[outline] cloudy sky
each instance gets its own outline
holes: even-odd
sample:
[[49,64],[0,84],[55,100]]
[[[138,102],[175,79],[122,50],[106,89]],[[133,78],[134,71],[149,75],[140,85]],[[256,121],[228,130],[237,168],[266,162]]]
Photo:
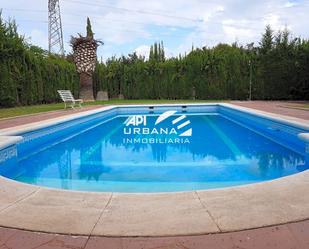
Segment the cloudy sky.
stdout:
[[[190,50],[193,44],[195,47],[212,46],[220,42],[227,43],[237,42],[241,44],[246,44],[250,42],[258,42],[266,25],[270,24],[276,31],[285,27],[291,30],[294,36],[300,36],[304,38],[309,38],[309,0],[207,0],[110,0],[60,0],[64,36],[65,50],[69,53],[71,49],[69,45],[70,36],[79,33],[85,34],[85,26],[87,15],[91,19],[96,38],[101,39],[106,44],[99,49],[99,56],[104,60],[111,56],[126,55],[135,51],[139,54],[148,55],[150,45],[157,41],[163,40],[166,52],[171,57]],[[31,42],[44,48],[48,47],[47,0],[16,0],[12,1],[0,0],[0,8],[5,19],[12,18],[16,19],[20,32]]]

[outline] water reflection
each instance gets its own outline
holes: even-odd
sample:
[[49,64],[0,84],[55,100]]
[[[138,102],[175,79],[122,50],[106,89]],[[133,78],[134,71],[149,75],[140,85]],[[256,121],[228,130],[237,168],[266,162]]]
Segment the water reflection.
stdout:
[[287,149],[255,133],[219,116],[190,116],[194,136],[190,137],[190,143],[184,144],[135,144],[123,143],[123,123],[126,118],[118,118],[54,146],[21,161],[15,171],[7,172],[8,176],[14,178],[33,183],[39,183],[47,179],[56,181],[64,188],[69,189],[73,188],[71,179],[87,181],[103,181],[142,181],[149,182],[153,181],[170,182],[214,182],[223,181],[236,182],[241,180],[254,181],[271,179],[295,173],[306,169],[303,156]]

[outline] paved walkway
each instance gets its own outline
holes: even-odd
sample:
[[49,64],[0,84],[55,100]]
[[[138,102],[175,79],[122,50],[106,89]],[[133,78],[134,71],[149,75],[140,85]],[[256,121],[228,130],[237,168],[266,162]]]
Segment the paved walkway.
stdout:
[[[0,249],[85,249],[106,249],[123,249],[127,248],[138,249],[217,249],[309,249],[309,221],[300,222],[270,227],[230,233],[206,235],[194,236],[166,237],[150,238],[119,238],[74,236],[50,234],[39,233],[6,228],[0,228]],[[233,102],[233,104],[257,109],[284,115],[288,115],[309,120],[309,111],[295,109],[285,108],[283,102],[266,102],[259,101],[255,102]],[[3,120],[0,120],[0,128],[6,128],[28,123],[49,119],[95,108],[98,107],[88,107],[81,110],[65,110],[40,114],[32,116],[27,116]]]
[[96,109],[101,107],[103,106],[89,106],[85,107],[81,108],[83,109],[76,108],[78,109],[68,109],[64,110],[52,111],[48,112],[22,116],[3,119],[0,119],[0,129],[8,128],[24,124],[32,123],[33,122],[37,122],[45,120],[73,114],[91,110]]
[[301,109],[304,106],[299,102],[294,102],[272,101],[250,101],[252,102],[246,101],[233,101],[230,103],[240,106],[256,109],[268,112],[284,115],[290,116],[303,119],[309,120],[309,110]]
[[308,234],[309,228],[309,221],[303,221],[301,222],[288,224],[277,226],[230,233],[193,236],[171,237],[149,238],[116,238],[100,237],[70,236],[40,233],[4,228],[0,228],[0,248],[3,249],[218,249],[309,249],[309,238]]

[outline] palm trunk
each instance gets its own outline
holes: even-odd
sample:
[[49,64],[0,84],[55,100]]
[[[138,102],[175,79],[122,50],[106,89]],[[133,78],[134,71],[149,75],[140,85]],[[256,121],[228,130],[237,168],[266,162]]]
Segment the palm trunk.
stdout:
[[81,72],[80,75],[80,98],[84,100],[85,101],[94,101],[93,86],[93,80],[92,75],[88,74],[84,72]]

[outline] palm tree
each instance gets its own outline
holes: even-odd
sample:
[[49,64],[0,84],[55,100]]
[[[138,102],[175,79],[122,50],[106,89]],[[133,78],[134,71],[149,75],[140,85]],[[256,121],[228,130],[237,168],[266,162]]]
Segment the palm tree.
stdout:
[[80,75],[80,98],[84,99],[89,101],[94,100],[93,85],[93,74],[95,70],[97,59],[97,49],[100,44],[104,44],[102,42],[94,39],[94,34],[92,31],[91,23],[89,18],[87,18],[87,35],[88,36],[84,37],[78,33],[78,37],[71,37],[71,46],[72,44],[74,55],[73,53],[74,60],[77,70]]

